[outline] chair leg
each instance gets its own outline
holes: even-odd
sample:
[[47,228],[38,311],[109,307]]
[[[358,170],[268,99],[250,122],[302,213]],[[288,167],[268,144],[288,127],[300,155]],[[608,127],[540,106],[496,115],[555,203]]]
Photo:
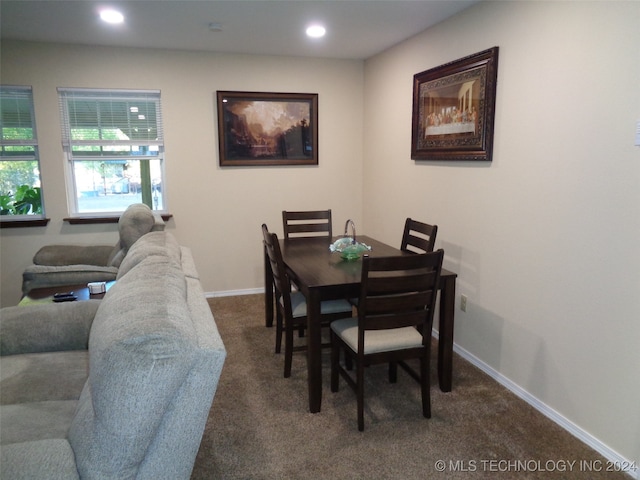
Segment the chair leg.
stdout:
[[291,375],[291,371],[293,352],[293,326],[289,325],[285,325],[285,356],[284,377],[288,379]]
[[429,355],[427,352],[427,355],[423,356],[420,361],[421,370],[420,375],[421,390],[422,404],[423,416],[426,418],[431,418],[430,386],[430,366]]
[[283,329],[283,322],[282,315],[279,308],[276,313],[276,340],[275,353],[279,354],[281,352],[281,348]]
[[397,370],[398,364],[395,362],[389,362],[389,382],[392,383],[396,383],[397,381]]
[[361,361],[359,359],[357,362],[357,405],[358,427],[358,431],[364,431],[364,367]]
[[340,351],[340,347],[337,343],[334,332],[332,331],[330,332],[331,340],[331,392],[339,392],[339,367]]

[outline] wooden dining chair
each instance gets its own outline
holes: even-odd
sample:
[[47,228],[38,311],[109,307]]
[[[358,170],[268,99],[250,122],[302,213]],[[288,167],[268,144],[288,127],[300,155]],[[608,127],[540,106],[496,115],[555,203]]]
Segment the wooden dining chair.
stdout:
[[331,209],[326,210],[310,211],[282,211],[284,239],[294,238],[311,237],[323,237],[332,238],[332,224]]
[[[283,332],[285,336],[285,356],[284,377],[288,378],[291,374],[293,351],[306,351],[306,345],[293,346],[294,331],[304,330],[307,325],[307,307],[304,295],[298,291],[292,291],[291,284],[283,259],[277,235],[270,232],[264,223],[262,227],[264,247],[268,257],[273,276],[275,294],[276,316],[276,343],[275,352],[280,354]],[[327,326],[335,320],[352,316],[352,306],[347,300],[333,300],[321,302],[321,321],[323,326]]]
[[[364,431],[364,366],[383,363],[389,363],[389,382],[396,383],[398,364],[421,385],[423,417],[431,417],[430,394],[430,358],[431,334],[437,289],[443,261],[443,249],[431,253],[390,257],[363,257],[361,284],[357,318],[337,320],[331,324],[331,390],[336,393],[339,388],[339,376],[343,377],[349,386],[356,392],[358,427],[359,431]],[[348,371],[349,363],[345,361],[345,368],[340,363],[341,350],[356,363],[355,377]],[[410,367],[404,360],[419,358],[419,373]]]
[[404,251],[410,251],[414,253],[428,253],[434,251],[435,242],[438,228],[437,225],[432,225],[417,221],[410,218],[407,218],[406,220],[400,249]]

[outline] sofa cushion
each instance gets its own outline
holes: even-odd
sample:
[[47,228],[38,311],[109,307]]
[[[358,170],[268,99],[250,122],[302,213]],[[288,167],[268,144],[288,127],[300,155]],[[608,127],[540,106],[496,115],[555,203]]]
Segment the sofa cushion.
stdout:
[[155,224],[156,220],[152,211],[146,204],[139,203],[130,205],[123,213],[119,219],[118,225],[120,240],[120,246],[126,251],[141,237],[151,231]]
[[112,267],[119,268],[125,256],[125,250],[118,247],[117,246],[113,251],[108,260],[108,265]]
[[6,356],[2,356],[2,367],[0,371],[0,405],[6,405],[53,400],[75,400],[79,398],[88,375],[89,360],[87,350],[38,353]]
[[113,285],[103,299],[93,323],[89,343],[90,375],[80,398],[77,414],[73,420],[69,434],[69,439],[75,453],[78,470],[83,478],[129,478],[138,470],[168,408],[191,368],[195,358],[198,341],[187,309],[185,279],[179,265],[168,256],[151,255],[132,268]]
[[181,263],[182,267],[185,277],[197,280],[199,280],[199,274],[196,268],[191,251],[188,247],[181,247]]
[[89,333],[94,316],[100,304],[100,300],[89,300],[81,302],[71,302],[59,304],[54,303],[7,307],[2,310],[0,344],[0,355],[6,355],[51,351],[74,350],[86,350],[88,346]]
[[181,256],[181,248],[174,236],[164,232],[150,232],[139,239],[129,250],[126,256],[120,265],[118,272],[117,279],[122,278],[134,267],[150,256],[164,257],[179,264]]
[[68,441],[61,439],[52,439],[3,446],[0,452],[0,463],[2,467],[2,477],[14,480],[72,480],[80,478],[75,465],[74,454]]
[[5,445],[45,439],[65,439],[77,407],[78,400],[49,400],[51,401],[34,402],[10,405],[2,405],[0,412],[0,421],[2,425],[0,432],[0,442],[5,449]]
[[66,439],[68,430],[75,413],[77,403],[88,375],[88,352],[84,350],[51,352],[3,356],[0,372],[0,402],[2,406],[0,410],[0,442],[3,446],[8,444],[54,438]]
[[130,205],[123,213],[119,219],[118,223],[119,233],[119,241],[115,248],[110,252],[107,265],[119,268],[122,262],[132,245],[138,241],[143,236],[152,231],[163,231],[165,225],[161,216],[152,210],[145,204],[140,203]]

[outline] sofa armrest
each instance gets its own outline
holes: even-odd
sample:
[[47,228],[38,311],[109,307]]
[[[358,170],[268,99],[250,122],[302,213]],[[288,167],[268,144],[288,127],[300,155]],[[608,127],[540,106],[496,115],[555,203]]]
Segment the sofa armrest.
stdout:
[[0,310],[0,356],[17,354],[87,349],[90,329],[97,310],[100,304],[100,300],[90,300],[78,302],[42,304],[22,306],[7,307]]
[[32,265],[24,270],[23,274],[22,291],[25,295],[33,289],[87,284],[88,282],[109,281],[115,280],[118,272],[118,268],[113,266],[76,265],[64,266],[54,266]]
[[46,245],[38,250],[33,259],[33,263],[37,265],[57,266],[72,265],[84,265],[107,266],[112,255],[117,247],[110,245]]

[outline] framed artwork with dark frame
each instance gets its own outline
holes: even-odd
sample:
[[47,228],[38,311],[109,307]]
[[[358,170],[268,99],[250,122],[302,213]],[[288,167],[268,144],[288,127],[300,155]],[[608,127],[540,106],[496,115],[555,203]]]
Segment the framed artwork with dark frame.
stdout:
[[441,160],[492,161],[498,56],[498,46],[414,75],[413,92],[412,135],[411,158],[415,160]]
[[219,144],[219,166],[272,166],[295,165],[318,165],[318,95],[302,93],[273,93],[251,92],[217,91],[218,136]]

